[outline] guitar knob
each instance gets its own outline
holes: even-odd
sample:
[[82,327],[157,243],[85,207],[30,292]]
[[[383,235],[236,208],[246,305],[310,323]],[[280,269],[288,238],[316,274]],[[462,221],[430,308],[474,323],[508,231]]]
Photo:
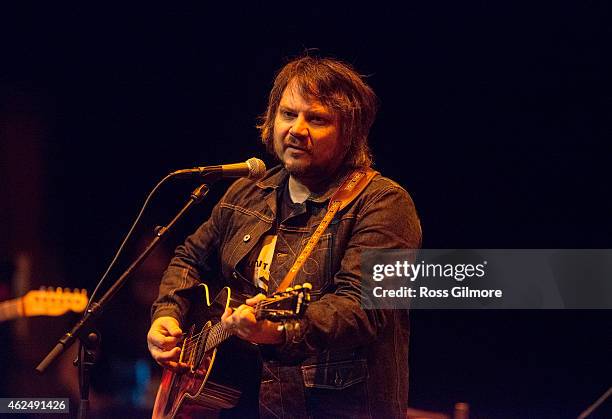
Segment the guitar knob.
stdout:
[[298,290],[302,288],[302,287],[303,286],[298,284],[294,286],[294,290]]
[[308,290],[312,290],[312,284],[308,283],[304,283],[302,286],[303,288]]
[[289,287],[285,289],[285,292],[288,292],[293,291],[293,288],[291,287]]

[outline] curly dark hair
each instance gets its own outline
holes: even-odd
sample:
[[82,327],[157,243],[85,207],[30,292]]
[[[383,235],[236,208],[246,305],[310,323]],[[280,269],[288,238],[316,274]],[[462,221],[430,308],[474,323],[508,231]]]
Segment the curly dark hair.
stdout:
[[366,84],[361,76],[348,64],[335,59],[315,57],[306,55],[292,60],[285,65],[278,73],[275,78],[274,83],[269,95],[267,111],[260,117],[260,122],[257,127],[261,133],[261,139],[269,151],[274,154],[273,136],[274,130],[274,122],[283,92],[289,83],[295,81],[296,85],[303,96],[315,98],[334,112],[339,116],[341,136],[347,147],[347,152],[345,156],[344,166],[353,167],[368,167],[372,165],[372,155],[368,146],[368,135],[376,115],[378,104],[377,98],[371,87]]

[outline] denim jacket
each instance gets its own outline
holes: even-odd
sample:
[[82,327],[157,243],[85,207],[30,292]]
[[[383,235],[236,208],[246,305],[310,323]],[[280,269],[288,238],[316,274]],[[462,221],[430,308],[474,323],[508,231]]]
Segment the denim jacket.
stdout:
[[[367,248],[393,249],[421,247],[421,229],[414,205],[408,193],[396,183],[377,174],[363,192],[350,204],[335,216],[296,278],[295,283],[311,282],[313,299],[303,319],[286,323],[285,344],[261,348],[267,361],[264,366],[260,397],[260,414],[266,417],[404,417],[408,393],[408,312],[400,310],[365,310],[361,308],[360,271],[360,251]],[[213,288],[229,285],[233,290],[248,296],[259,293],[252,281],[241,274],[241,263],[258,244],[261,238],[275,228],[285,248],[275,254],[273,265],[280,276],[287,271],[326,213],[328,201],[341,182],[342,176],[323,194],[309,196],[301,212],[285,220],[277,220],[277,194],[288,179],[288,173],[278,166],[268,171],[261,181],[241,179],[234,183],[215,207],[209,219],[179,247],[162,279],[159,297],[152,309],[153,319],[162,316],[174,316],[182,324],[191,302],[179,292],[203,282]]]

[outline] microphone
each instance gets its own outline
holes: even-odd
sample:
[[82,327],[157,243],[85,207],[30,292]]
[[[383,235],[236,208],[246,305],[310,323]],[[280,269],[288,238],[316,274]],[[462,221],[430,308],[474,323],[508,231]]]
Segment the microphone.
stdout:
[[266,169],[265,163],[261,160],[256,158],[251,158],[246,161],[247,162],[230,164],[210,166],[191,168],[193,169],[183,169],[171,173],[170,176],[183,178],[200,177],[213,178],[213,181],[223,178],[229,178],[246,177],[250,179],[261,179],[265,173]]

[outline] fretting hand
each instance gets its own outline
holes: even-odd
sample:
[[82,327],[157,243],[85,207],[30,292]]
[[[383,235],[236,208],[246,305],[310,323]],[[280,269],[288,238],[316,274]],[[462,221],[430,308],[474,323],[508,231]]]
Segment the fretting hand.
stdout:
[[281,323],[273,322],[266,320],[256,320],[254,308],[256,304],[266,298],[263,294],[259,294],[254,297],[247,299],[245,303],[234,310],[227,307],[221,319],[225,328],[242,339],[255,343],[266,344],[279,344],[284,342],[284,334]]

